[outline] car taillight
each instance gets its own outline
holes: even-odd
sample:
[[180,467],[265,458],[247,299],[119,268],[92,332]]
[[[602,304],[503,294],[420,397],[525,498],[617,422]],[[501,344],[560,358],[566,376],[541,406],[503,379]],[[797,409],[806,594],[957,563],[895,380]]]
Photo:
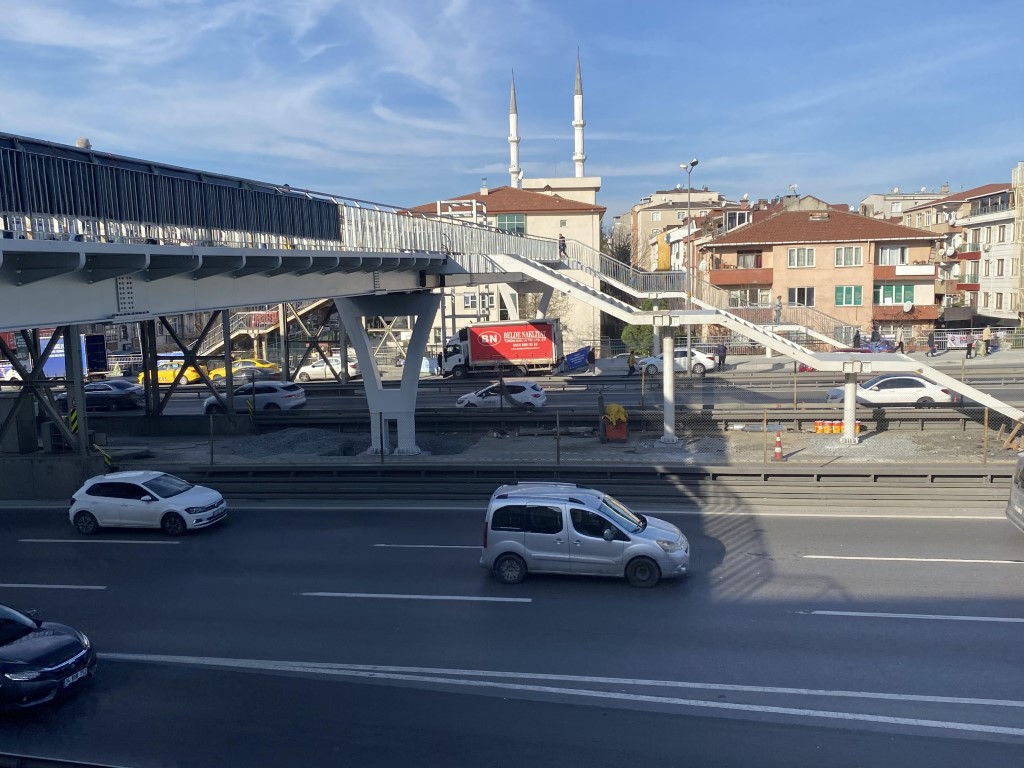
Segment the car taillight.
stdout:
[[951,395],[951,391],[948,389],[944,388],[940,391],[945,394],[947,395]]
[[486,519],[483,525],[483,548],[486,549],[488,541],[488,527]]
[[534,393],[530,396],[532,396],[532,398],[540,398],[542,395],[539,393]]

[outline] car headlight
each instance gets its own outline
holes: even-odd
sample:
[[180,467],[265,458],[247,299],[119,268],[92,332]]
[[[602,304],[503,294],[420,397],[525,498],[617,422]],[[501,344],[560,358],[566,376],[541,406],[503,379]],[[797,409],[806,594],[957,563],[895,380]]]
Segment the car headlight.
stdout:
[[88,637],[84,633],[80,632],[78,634],[80,641],[85,648],[91,648],[91,643]]
[[184,511],[190,515],[194,515],[202,513],[204,508],[200,507],[187,507]]
[[31,670],[27,671],[6,673],[4,676],[11,681],[29,681],[37,679],[41,674],[41,672],[37,670]]
[[657,544],[667,553],[671,554],[683,548],[683,544],[679,541],[657,540]]

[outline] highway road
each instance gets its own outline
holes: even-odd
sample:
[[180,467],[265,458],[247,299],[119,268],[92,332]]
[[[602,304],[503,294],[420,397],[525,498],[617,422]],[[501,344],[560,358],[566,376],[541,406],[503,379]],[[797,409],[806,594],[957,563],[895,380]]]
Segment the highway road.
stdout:
[[[676,393],[676,405],[757,406],[773,408],[777,405],[792,405],[794,398],[793,375],[763,374],[753,378],[746,375],[731,376],[727,373],[695,379],[691,387],[684,377],[679,377]],[[540,377],[536,379],[549,395],[548,407],[572,408],[593,407],[600,391],[607,402],[617,402],[627,407],[637,407],[643,398],[644,405],[659,406],[662,401],[660,380],[647,379],[643,389],[640,377],[602,376],[589,381],[584,377],[569,379]],[[453,408],[458,397],[489,385],[491,380],[443,381],[431,379],[422,381],[417,400],[419,408]],[[338,394],[337,388],[324,383],[310,383],[303,385],[308,394],[307,410],[366,411],[367,403],[359,381],[355,391],[349,394]],[[1024,382],[994,374],[990,377],[978,377],[970,382],[1006,402],[1019,405],[1024,402]],[[824,402],[826,390],[842,382],[824,375],[802,374],[797,379],[796,399],[799,404],[816,405]],[[199,414],[209,391],[200,384],[177,389],[164,411],[168,415]]]
[[107,532],[88,540],[75,536],[60,509],[0,509],[0,602],[39,610],[44,618],[65,621],[89,633],[102,659],[95,682],[58,706],[0,717],[0,751],[126,766],[586,766],[607,765],[824,766],[1019,766],[1024,752],[1024,676],[1020,676],[1024,539],[996,509],[965,514],[933,508],[880,510],[884,517],[866,519],[838,510],[753,513],[740,504],[717,514],[675,514],[670,509],[642,508],[676,522],[692,541],[693,573],[685,579],[638,591],[616,580],[534,576],[515,588],[498,585],[477,564],[483,505],[437,499],[415,503],[267,504],[236,502],[226,525],[178,540],[147,532]]

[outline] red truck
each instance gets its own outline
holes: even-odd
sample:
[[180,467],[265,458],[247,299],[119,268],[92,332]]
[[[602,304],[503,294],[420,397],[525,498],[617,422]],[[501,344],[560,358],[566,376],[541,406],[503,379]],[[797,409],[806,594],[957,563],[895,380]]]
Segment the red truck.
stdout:
[[443,366],[444,372],[458,378],[474,374],[525,376],[530,373],[549,374],[563,355],[560,324],[557,318],[538,320],[505,321],[480,323],[461,330],[445,345]]

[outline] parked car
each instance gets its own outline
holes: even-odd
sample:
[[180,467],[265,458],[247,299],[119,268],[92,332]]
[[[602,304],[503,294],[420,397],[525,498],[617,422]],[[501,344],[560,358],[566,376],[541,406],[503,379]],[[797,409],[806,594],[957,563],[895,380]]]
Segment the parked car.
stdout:
[[[280,381],[257,381],[234,389],[234,408],[236,413],[246,413],[252,404],[254,410],[286,410],[304,407],[306,403],[306,392],[294,382]],[[204,414],[223,413],[224,409],[216,397],[212,395],[204,400]]]
[[[183,373],[180,373],[181,369],[181,363],[172,360],[159,362],[157,366],[157,378],[159,384],[170,384],[177,380],[181,384],[190,384],[201,380],[201,376],[198,370],[192,366],[188,366]],[[144,380],[144,371],[138,374],[137,381],[141,384]]]
[[[144,406],[143,389],[126,381],[127,385],[136,389],[127,388],[122,384],[111,381],[100,381],[85,384],[83,390],[87,410],[105,410],[116,411],[142,408]],[[68,392],[61,392],[55,396],[55,400],[62,411],[68,411]]]
[[[711,357],[694,349],[690,354],[692,358],[691,369],[694,374],[701,376],[715,369],[716,363]],[[638,367],[649,375],[659,375],[663,368],[663,354],[654,356],[643,358],[638,361]],[[675,373],[686,372],[687,347],[676,347],[674,354],[674,369]]]
[[456,407],[463,408],[486,407],[514,407],[518,404],[526,408],[532,408],[544,406],[547,400],[546,392],[537,383],[530,381],[504,381],[507,398],[502,397],[501,384],[497,383],[471,393],[459,397],[456,403]]
[[[245,358],[232,361],[231,370],[234,378],[244,379],[248,379],[250,375],[249,371],[266,371],[272,374],[280,374],[280,366],[269,361],[255,358]],[[211,379],[215,381],[226,378],[227,369],[223,366],[210,370],[209,375]]]
[[[882,374],[860,384],[857,390],[857,402],[866,405],[924,405],[955,402],[957,398],[950,390],[915,374]],[[826,402],[832,403],[843,402],[845,394],[844,387],[833,387],[826,392]]]
[[[334,371],[327,365],[323,359],[319,359],[307,365],[300,367],[296,375],[296,380],[300,382],[307,382],[311,380],[334,380],[336,377],[335,373],[340,374],[342,367],[340,357],[330,357],[329,360]],[[355,377],[359,375],[359,367],[355,358],[349,357],[347,361],[347,372],[349,377]]]
[[170,474],[153,470],[116,472],[91,478],[72,496],[69,518],[74,527],[83,535],[92,535],[102,527],[131,527],[160,528],[169,535],[180,535],[189,530],[207,527],[223,520],[227,514],[227,505],[222,495],[215,490],[190,483]]
[[67,625],[37,620],[31,611],[27,614],[0,604],[0,709],[24,709],[45,703],[76,690],[96,673],[97,659],[88,637],[83,633]]
[[492,571],[499,581],[508,584],[520,583],[529,572],[597,575],[625,577],[632,586],[651,587],[661,579],[686,574],[689,563],[689,542],[677,527],[665,521],[633,512],[623,503],[600,491],[561,483],[519,483],[499,487],[492,495],[486,512],[480,566]]

